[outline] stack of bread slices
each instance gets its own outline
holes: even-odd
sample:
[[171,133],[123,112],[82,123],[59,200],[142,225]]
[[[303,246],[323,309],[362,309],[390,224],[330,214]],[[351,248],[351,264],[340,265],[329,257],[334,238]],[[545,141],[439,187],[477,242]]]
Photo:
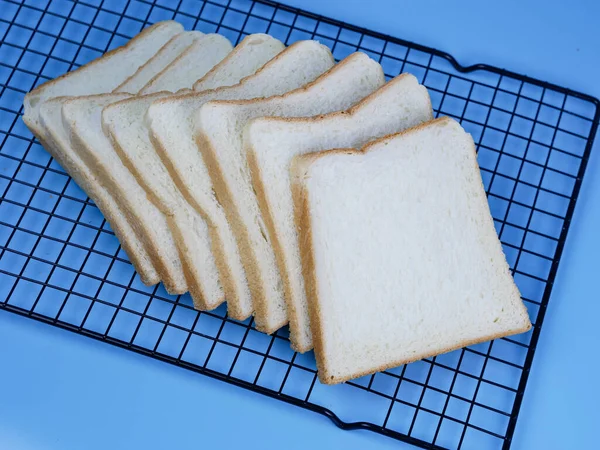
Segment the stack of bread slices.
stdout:
[[289,323],[292,348],[302,353],[314,348],[321,382],[335,383],[489,339],[527,331],[531,325],[497,238],[479,173],[473,141],[457,122],[448,118],[433,119],[428,91],[412,75],[404,73],[386,82],[381,66],[363,53],[356,52],[336,64],[329,49],[315,41],[300,41],[288,46],[265,34],[248,35],[234,48],[224,36],[184,30],[180,24],[169,20],[149,27],[125,45],[72,72],[38,87],[26,96],[24,122],[102,211],[144,283],[151,285],[162,282],[170,294],[190,293],[197,310],[212,310],[227,300],[228,317],[241,321],[253,316],[256,328],[270,334]]

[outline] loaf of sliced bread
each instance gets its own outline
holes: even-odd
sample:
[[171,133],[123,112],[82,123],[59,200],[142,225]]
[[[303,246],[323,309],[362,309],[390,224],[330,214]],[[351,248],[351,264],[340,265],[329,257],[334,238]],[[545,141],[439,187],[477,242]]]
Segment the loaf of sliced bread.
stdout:
[[252,187],[250,172],[243,148],[243,129],[251,119],[264,116],[295,117],[304,117],[346,109],[382,86],[385,80],[381,66],[363,53],[354,53],[309,85],[281,96],[262,99],[231,101],[212,101],[203,105],[196,115],[195,132],[198,147],[208,167],[216,194],[224,208],[229,222],[235,233],[245,266],[254,303],[257,328],[271,334],[289,321],[283,293],[283,286],[277,266],[273,249],[260,213],[257,199]]
[[191,31],[181,33],[172,37],[153,57],[140,67],[138,71],[112,91],[115,93],[130,93],[134,94],[138,92],[155,76],[169,65],[180,55],[192,45],[192,43],[201,38],[204,34],[198,31]]
[[183,27],[175,21],[165,21],[156,24],[144,30],[125,45],[108,52],[101,57],[79,68],[53,80],[47,82],[28,93],[24,99],[24,115],[23,120],[36,137],[42,141],[44,137],[44,132],[39,123],[39,108],[44,101],[51,98],[62,96],[84,95],[110,92],[133,74],[144,64],[164,45],[174,36],[183,32]]
[[[247,282],[240,255],[233,233],[220,204],[215,196],[207,169],[195,143],[193,135],[193,113],[207,101],[218,99],[236,99],[262,97],[280,94],[299,87],[313,80],[332,66],[334,61],[328,48],[313,41],[301,41],[284,50],[255,74],[245,78],[237,85],[198,93],[161,98],[153,103],[148,110],[147,117],[154,146],[180,191],[196,210],[202,211],[209,226],[212,245],[220,249],[215,251],[215,255],[222,255],[230,269],[231,283],[237,286],[246,286]],[[228,304],[229,313],[237,318],[247,318],[253,313],[253,305],[249,298],[240,295],[238,304]],[[205,80],[219,72],[211,72],[204,78]],[[225,272],[224,264],[221,272]]]
[[223,36],[218,34],[207,34],[196,40],[182,53],[162,71],[155,75],[138,93],[144,95],[163,91],[174,92],[186,88],[191,88],[195,82],[199,80],[203,77],[232,51],[233,47],[229,40]]
[[473,139],[454,120],[442,118],[374,142],[360,151],[345,149],[299,156],[292,165],[295,201],[298,209],[298,224],[319,377],[323,383],[333,384],[477,343],[529,330],[531,326],[527,312],[512,278],[494,227],[477,162]]
[[289,170],[292,159],[297,155],[335,148],[360,148],[371,140],[401,131],[432,119],[432,109],[427,89],[419,84],[416,78],[409,74],[402,74],[389,82],[349,110],[311,118],[259,118],[251,121],[245,129],[244,144],[261,212],[276,254],[279,269],[283,280],[290,324],[290,339],[295,350],[302,352],[312,349],[312,339],[297,236],[294,221],[293,203]]
[[[182,244],[191,252],[191,256],[201,257],[203,248],[212,248],[227,302],[229,316],[238,320],[245,320],[252,312],[250,295],[245,275],[239,258],[229,258],[224,252],[219,239],[211,239],[210,234],[192,235],[199,228],[190,228],[183,225],[188,221],[179,218],[190,216],[201,222],[203,210],[194,211],[171,178],[165,166],[155,151],[145,121],[146,112],[151,103],[157,99],[167,97],[168,93],[157,93],[128,99],[106,106],[102,114],[102,124],[114,147],[124,163],[135,176],[151,198],[154,204],[176,224],[179,231],[176,235],[184,238]],[[248,36],[222,61],[203,78],[210,86],[218,86],[222,79],[225,84],[250,75],[280,52],[284,47],[282,43],[273,38],[262,34]],[[205,241],[201,248],[190,245],[197,240]]]
[[[182,293],[189,290],[196,306],[200,308],[209,309],[218,306],[224,299],[223,291],[219,283],[217,270],[209,247],[201,248],[197,259],[185,260],[190,255],[185,244],[178,245],[181,241],[172,237],[177,230],[172,230],[166,216],[149,200],[146,193],[133,175],[122,162],[108,139],[102,130],[101,119],[102,109],[107,105],[123,99],[123,94],[102,95],[73,98],[63,103],[62,112],[64,125],[70,132],[71,144],[82,156],[87,165],[94,168],[100,175],[101,180],[115,198],[123,207],[130,222],[149,248],[165,287],[171,292]],[[206,224],[202,221],[189,220],[187,226],[201,228],[196,234],[205,232]]]

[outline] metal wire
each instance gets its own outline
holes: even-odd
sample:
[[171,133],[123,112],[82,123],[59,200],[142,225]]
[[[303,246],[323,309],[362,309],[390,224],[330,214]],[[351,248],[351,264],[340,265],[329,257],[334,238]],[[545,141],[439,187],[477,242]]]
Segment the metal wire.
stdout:
[[[599,101],[587,95],[487,65],[461,67],[450,55],[431,48],[386,36],[269,1],[235,0],[182,0],[177,3],[141,0],[128,1],[0,0],[0,308],[132,350],[323,414],[343,429],[367,429],[426,448],[509,448],[550,294],[600,117]],[[474,136],[486,191],[499,236],[534,325],[530,333],[481,344],[332,387],[324,387],[318,382],[313,354],[301,355],[290,351],[286,328],[269,337],[254,330],[252,319],[241,323],[227,318],[224,308],[201,313],[194,310],[189,296],[169,296],[162,286],[144,287],[108,225],[95,206],[34,139],[21,120],[23,96],[32,88],[119,45],[153,22],[174,18],[190,29],[222,33],[236,43],[249,33],[267,32],[289,44],[300,39],[317,39],[330,47],[338,61],[357,49],[380,61],[388,78],[404,71],[412,72],[429,90],[436,115],[454,116]]]

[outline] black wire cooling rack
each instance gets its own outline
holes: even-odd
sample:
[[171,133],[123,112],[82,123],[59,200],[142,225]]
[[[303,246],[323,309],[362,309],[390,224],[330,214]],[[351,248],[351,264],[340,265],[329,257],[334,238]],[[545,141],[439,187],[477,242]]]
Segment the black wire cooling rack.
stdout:
[[[440,51],[379,34],[271,2],[243,0],[178,1],[86,1],[48,0],[26,1],[0,0],[0,140],[0,308],[132,350],[324,414],[342,429],[367,429],[426,448],[509,448],[549,297],[599,120],[598,101],[590,96],[486,65],[462,67],[452,57]],[[161,285],[147,288],[140,281],[98,209],[35,140],[21,120],[23,95],[35,86],[91,60],[126,41],[150,23],[174,18],[190,29],[222,33],[236,43],[249,33],[266,32],[288,43],[302,39],[317,39],[330,46],[338,60],[359,49],[381,62],[388,78],[407,70],[428,87],[436,114],[455,117],[473,135],[492,213],[508,259],[534,325],[530,333],[477,345],[330,388],[318,382],[313,354],[299,355],[290,350],[286,329],[270,337],[255,331],[251,321],[239,322],[227,319],[224,309],[200,313],[193,310],[189,296],[170,297]]]

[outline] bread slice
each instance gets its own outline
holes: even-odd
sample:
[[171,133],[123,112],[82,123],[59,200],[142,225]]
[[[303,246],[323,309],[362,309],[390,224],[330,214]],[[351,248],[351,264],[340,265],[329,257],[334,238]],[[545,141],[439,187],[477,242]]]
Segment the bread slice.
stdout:
[[213,68],[207,75],[194,83],[193,88],[196,91],[204,91],[238,84],[242,78],[246,77],[253,74],[278,54],[285,49],[285,45],[277,39],[266,34],[259,33],[249,35],[243,39],[227,57]]
[[[162,280],[167,288],[176,293],[182,293],[189,290],[196,306],[205,309],[211,309],[219,305],[224,299],[210,247],[201,248],[200,256],[191,261],[185,259],[190,255],[185,244],[177,245],[182,241],[173,237],[168,219],[148,198],[146,193],[135,178],[122,162],[109,141],[102,131],[101,120],[102,109],[108,104],[125,98],[121,93],[74,98],[64,102],[62,110],[64,126],[71,131],[71,143],[82,155],[88,166],[93,166],[113,196],[123,205],[130,223],[145,241],[147,248],[151,248]],[[205,232],[206,225],[201,221],[189,220],[187,226],[200,228],[195,234]]]
[[134,94],[138,92],[155,76],[170,64],[196,41],[205,35],[198,31],[190,31],[178,34],[172,37],[153,57],[140,67],[138,71],[112,91],[115,93],[130,93]]
[[292,165],[295,200],[299,212],[298,223],[319,376],[323,383],[332,384],[488,340],[527,331],[531,326],[527,312],[510,272],[494,227],[478,167],[473,139],[454,120],[442,118],[369,144],[360,151],[345,149],[300,156]]
[[38,123],[45,130],[45,137],[40,139],[42,144],[75,181],[95,203],[105,217],[132,263],[142,282],[147,285],[153,285],[160,282],[160,277],[144,245],[126,218],[125,213],[103,185],[97,174],[86,165],[80,154],[74,151],[70,144],[70,139],[62,125],[62,118],[61,113],[62,103],[69,97],[59,97],[50,102],[45,102]]
[[[144,119],[148,108],[153,101],[168,96],[167,92],[126,99],[105,107],[102,113],[102,122],[103,128],[123,162],[136,177],[155,205],[165,214],[171,216],[171,221],[178,225],[179,232],[175,234],[183,238],[182,244],[195,257],[202,257],[203,249],[212,248],[228,304],[228,316],[238,320],[245,320],[252,312],[250,295],[240,258],[227,258],[217,240],[211,240],[209,232],[198,236],[193,232],[199,230],[186,227],[187,218],[181,221],[181,217],[193,217],[199,221],[203,221],[202,210],[196,211],[192,209],[171,178],[165,166],[155,151]],[[204,77],[211,86],[218,86],[221,78],[225,84],[253,73],[283,49],[283,44],[275,39],[262,34],[248,36],[220,63]],[[204,241],[202,247],[195,247],[191,244],[197,240]]]
[[227,38],[218,34],[207,34],[194,42],[168,66],[168,70],[164,70],[153,77],[138,93],[144,95],[164,91],[175,92],[184,88],[191,88],[194,83],[203,77],[232,51],[233,47]]
[[321,150],[344,147],[360,148],[371,140],[406,129],[432,119],[432,108],[427,89],[419,84],[416,78],[409,74],[402,74],[392,80],[349,110],[311,118],[261,118],[251,121],[245,129],[244,144],[252,176],[253,185],[270,239],[273,244],[283,282],[290,323],[290,339],[295,350],[305,352],[312,349],[312,339],[297,237],[294,221],[294,211],[289,170],[292,159],[298,155]]
[[380,65],[362,53],[354,53],[309,85],[281,96],[262,99],[233,101],[212,101],[202,106],[196,116],[196,135],[198,147],[208,166],[216,193],[223,206],[237,239],[253,296],[257,328],[270,334],[287,323],[288,319],[281,278],[277,269],[274,252],[259,210],[257,199],[252,187],[249,168],[243,149],[242,139],[244,127],[251,119],[264,116],[297,117],[308,116],[346,109],[374,91],[384,83],[384,76]]
[[53,80],[48,81],[27,94],[24,99],[24,107],[25,111],[23,119],[27,126],[40,141],[44,140],[44,131],[39,122],[39,108],[44,101],[51,98],[62,96],[84,95],[110,92],[137,71],[139,67],[146,63],[156,52],[174,36],[183,32],[183,28],[179,23],[172,21],[164,21],[156,24],[144,30],[125,45],[109,52],[92,62]]
[[[204,92],[168,97],[157,100],[148,109],[147,118],[151,132],[151,138],[155,148],[180,191],[193,208],[202,212],[209,226],[212,245],[220,250],[214,250],[215,255],[222,255],[231,271],[230,281],[238,286],[248,285],[237,244],[223,210],[214,193],[207,169],[195,143],[193,135],[193,113],[208,100],[251,98],[280,94],[303,85],[313,80],[332,66],[334,62],[330,49],[314,41],[301,41],[290,46],[270,61],[254,75],[246,77],[237,85]],[[254,309],[248,296],[239,296],[239,304],[228,302],[229,314],[239,319],[250,317]],[[204,79],[217,76],[220,71],[210,71]],[[221,264],[221,273],[226,273],[225,264]],[[237,53],[237,48],[230,55]],[[221,67],[225,66],[225,59]]]

